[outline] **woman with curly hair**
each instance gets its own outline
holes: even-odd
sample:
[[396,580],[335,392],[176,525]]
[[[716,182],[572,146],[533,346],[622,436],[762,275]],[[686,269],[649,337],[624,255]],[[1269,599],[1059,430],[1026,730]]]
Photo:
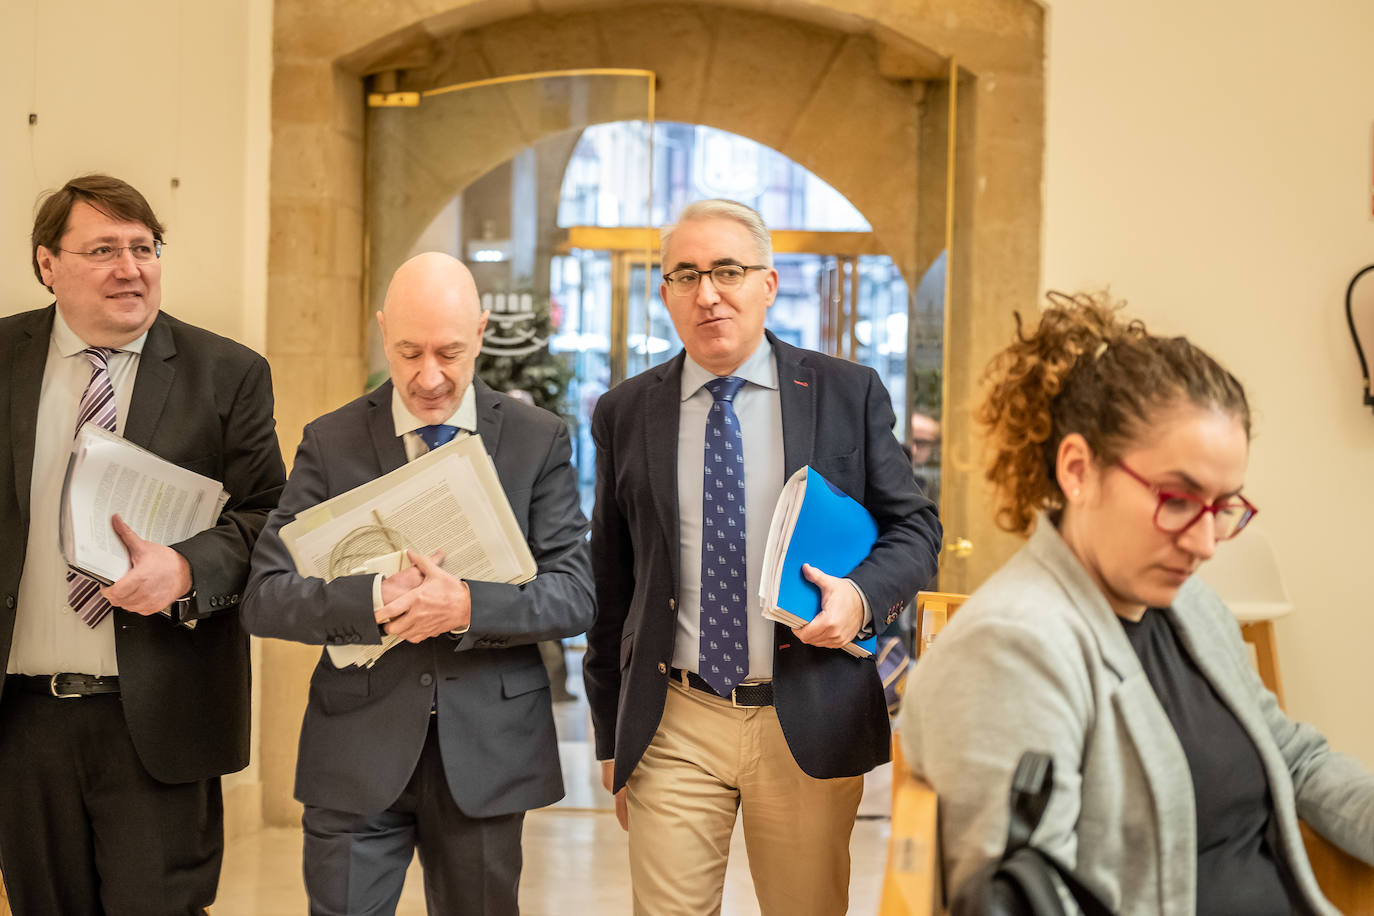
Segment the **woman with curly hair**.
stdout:
[[1336,913],[1318,889],[1298,831],[1299,816],[1346,851],[1374,863],[1374,778],[1356,760],[1332,751],[1314,728],[1289,720],[1255,674],[1231,612],[1193,573],[1227,539],[1240,535],[1257,510],[1243,494],[1251,416],[1242,386],[1226,369],[1184,338],[1156,337],[1100,297],[1054,295],[1034,331],[1022,328],[988,368],[988,393],[977,414],[991,445],[987,476],[996,489],[999,525],[1028,537],[1028,543],[970,598],[914,669],[902,715],[901,740],[913,770],[933,785],[940,799],[940,836],[948,886],[954,888],[1003,849],[1007,827],[1007,786],[1022,751],[1044,750],[1054,757],[1055,792],[1031,843],[1064,866],[1113,911],[1125,914],[1243,914]]

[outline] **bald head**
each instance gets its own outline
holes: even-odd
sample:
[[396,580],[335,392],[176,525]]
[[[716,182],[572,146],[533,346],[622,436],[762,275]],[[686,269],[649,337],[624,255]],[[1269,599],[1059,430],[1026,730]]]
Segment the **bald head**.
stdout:
[[445,423],[455,411],[472,380],[486,322],[472,274],[460,261],[446,254],[431,251],[407,260],[393,275],[383,306],[377,317],[393,383],[409,412],[426,424]]

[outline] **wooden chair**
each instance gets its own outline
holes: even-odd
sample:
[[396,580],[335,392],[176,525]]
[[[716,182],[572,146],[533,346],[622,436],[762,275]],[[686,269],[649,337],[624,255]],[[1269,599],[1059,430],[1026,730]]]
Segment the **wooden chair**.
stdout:
[[916,628],[913,658],[917,659],[932,643],[951,615],[957,611],[968,598],[965,594],[926,591],[918,592],[916,603]]
[[[943,912],[937,825],[937,795],[929,784],[912,773],[906,765],[899,742],[894,735],[892,754],[893,799],[888,853],[879,916],[937,916]],[[916,629],[912,656],[917,659],[967,597],[961,593],[919,592],[915,606]]]
[[940,879],[941,871],[938,850],[937,815],[937,798],[933,787],[910,772],[901,755],[899,744],[893,740],[893,798],[887,862],[878,916],[935,916],[943,912]]
[[[938,916],[942,914],[937,824],[937,797],[932,787],[909,771],[902,756],[899,743],[894,737],[892,826],[879,916]],[[1309,860],[1324,895],[1341,912],[1347,916],[1374,916],[1374,868],[1342,851],[1303,823],[1301,828]],[[924,592],[917,594],[916,614],[917,628],[913,656],[917,659],[933,642],[950,617],[964,602],[968,596],[952,593]],[[1271,617],[1262,628],[1242,620],[1242,635],[1254,650],[1252,658],[1266,686],[1282,700]],[[1256,638],[1265,640],[1263,647],[1255,645]]]

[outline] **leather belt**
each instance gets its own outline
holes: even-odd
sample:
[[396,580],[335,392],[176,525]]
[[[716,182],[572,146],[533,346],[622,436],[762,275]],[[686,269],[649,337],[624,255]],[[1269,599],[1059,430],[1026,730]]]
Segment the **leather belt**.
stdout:
[[729,700],[734,707],[754,708],[773,705],[773,689],[771,681],[755,684],[744,684],[737,687],[727,696],[722,697],[697,673],[674,667],[669,670],[672,678],[688,687],[705,692],[714,697]]
[[96,676],[78,673],[58,673],[51,675],[30,676],[24,675],[8,675],[5,682],[7,688],[11,686],[30,693],[42,694],[60,698],[72,698],[95,695],[120,693],[119,676]]

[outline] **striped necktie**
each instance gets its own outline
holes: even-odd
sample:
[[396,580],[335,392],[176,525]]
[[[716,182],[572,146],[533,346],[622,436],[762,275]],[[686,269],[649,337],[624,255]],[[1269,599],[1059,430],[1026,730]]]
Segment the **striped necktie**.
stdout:
[[[117,415],[115,394],[108,370],[109,358],[119,350],[92,346],[84,350],[83,354],[92,366],[91,377],[81,399],[75,433],[88,423],[109,431],[115,431]],[[69,605],[89,627],[95,628],[108,614],[113,606],[99,594],[101,583],[82,574],[69,570],[67,575]]]

